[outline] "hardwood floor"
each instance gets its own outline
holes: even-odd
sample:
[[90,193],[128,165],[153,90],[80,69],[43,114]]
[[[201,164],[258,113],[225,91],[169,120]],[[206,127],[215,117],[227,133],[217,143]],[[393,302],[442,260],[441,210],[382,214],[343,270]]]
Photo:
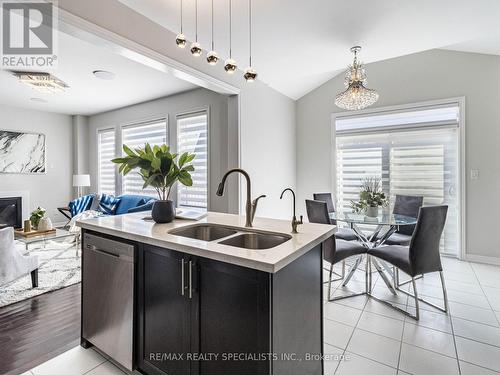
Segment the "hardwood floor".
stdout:
[[80,318],[81,292],[80,283],[7,306],[0,309],[0,374],[18,375],[46,361],[79,344],[80,339]]

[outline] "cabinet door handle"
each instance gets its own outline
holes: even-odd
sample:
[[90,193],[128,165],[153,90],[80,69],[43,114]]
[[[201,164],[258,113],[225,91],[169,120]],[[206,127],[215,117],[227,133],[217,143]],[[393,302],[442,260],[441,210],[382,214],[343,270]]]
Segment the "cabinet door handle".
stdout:
[[183,257],[181,260],[181,295],[184,296],[185,292],[185,261]]
[[192,299],[192,289],[193,291],[192,284],[192,270],[193,262],[191,261],[189,261],[189,294],[189,299]]

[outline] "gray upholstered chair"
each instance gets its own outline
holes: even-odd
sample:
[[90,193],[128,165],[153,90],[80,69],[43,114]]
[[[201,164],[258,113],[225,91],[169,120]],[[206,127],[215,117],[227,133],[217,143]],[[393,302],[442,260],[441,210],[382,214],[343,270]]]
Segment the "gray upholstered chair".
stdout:
[[[395,202],[393,210],[393,214],[397,214],[417,218],[420,208],[423,204],[423,196],[418,196],[396,195]],[[386,245],[398,245],[409,246],[415,227],[415,225],[400,226],[385,242]]]
[[[395,286],[397,290],[414,298],[416,313],[414,316],[403,310],[385,301],[381,301],[417,320],[419,319],[419,301],[423,302],[447,313],[448,311],[448,302],[440,254],[440,241],[446,220],[448,206],[429,206],[420,208],[417,221],[413,235],[409,246],[394,245],[382,246],[368,250],[368,257],[375,257],[387,262],[396,267],[395,274]],[[444,301],[444,308],[419,298],[415,280],[416,276],[439,271],[441,281]],[[413,294],[399,288],[399,270],[401,270],[410,276],[413,289]],[[369,288],[371,291],[371,284]]]
[[[344,298],[365,294],[365,292],[336,297],[331,297],[331,288],[333,280],[332,277],[334,264],[344,260],[349,257],[364,254],[367,252],[366,248],[360,244],[354,241],[348,241],[332,237],[323,243],[323,252],[324,260],[330,263],[328,286],[328,300],[332,301]],[[327,207],[327,203],[323,201],[310,200],[306,200],[306,208],[309,222],[323,224],[331,224]],[[343,284],[345,286],[354,273],[360,262],[358,259],[351,268],[348,275]],[[345,275],[345,263],[343,263],[342,277],[337,280],[343,279]],[[367,283],[365,287],[369,287]]]
[[[335,208],[332,197],[332,193],[314,193],[312,198],[316,201],[321,201],[326,202],[328,211],[329,214],[335,212]],[[350,241],[354,241],[358,239],[355,233],[352,229],[342,228],[337,227],[336,238],[345,240]],[[333,219],[329,219],[333,225],[337,225],[337,221]]]

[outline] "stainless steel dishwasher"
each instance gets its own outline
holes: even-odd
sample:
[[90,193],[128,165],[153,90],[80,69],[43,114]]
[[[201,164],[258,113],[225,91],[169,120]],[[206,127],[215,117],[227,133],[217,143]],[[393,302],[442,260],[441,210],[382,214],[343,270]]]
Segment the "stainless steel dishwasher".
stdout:
[[126,368],[132,371],[133,361],[133,335],[134,287],[134,252],[135,248],[133,245],[86,233],[83,238],[82,293],[82,338],[94,345]]

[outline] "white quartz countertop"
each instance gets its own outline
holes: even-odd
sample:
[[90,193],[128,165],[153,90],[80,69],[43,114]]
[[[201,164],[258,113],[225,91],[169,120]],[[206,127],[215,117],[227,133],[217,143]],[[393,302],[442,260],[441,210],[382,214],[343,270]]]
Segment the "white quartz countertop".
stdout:
[[198,256],[272,273],[277,272],[334,234],[335,227],[330,225],[304,223],[298,227],[299,234],[291,234],[291,221],[255,217],[252,230],[263,232],[269,232],[290,235],[291,239],[273,248],[261,250],[254,250],[230,246],[217,243],[223,239],[208,242],[170,234],[171,230],[183,227],[207,223],[219,224],[246,231],[245,224],[245,217],[231,214],[209,212],[204,219],[197,221],[177,219],[167,224],[157,224],[151,221],[142,220],[151,212],[141,212],[137,213],[114,216],[108,216],[78,221],[77,225],[82,228],[138,242],[166,248]]

